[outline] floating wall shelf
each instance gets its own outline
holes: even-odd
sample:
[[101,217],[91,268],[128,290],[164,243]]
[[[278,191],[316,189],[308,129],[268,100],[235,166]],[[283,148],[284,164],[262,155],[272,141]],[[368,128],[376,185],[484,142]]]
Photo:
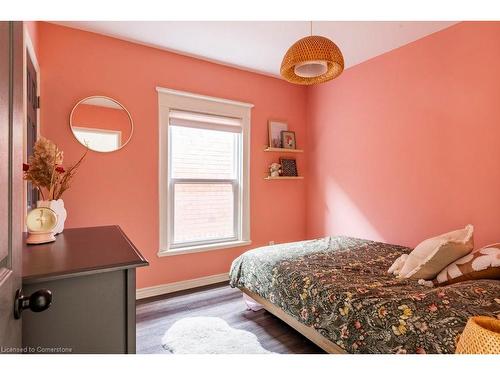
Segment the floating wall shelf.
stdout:
[[284,176],[274,177],[268,176],[263,179],[268,180],[293,180],[302,179],[305,177],[301,176]]
[[292,153],[303,153],[303,150],[301,149],[292,149],[280,148],[268,147],[263,150],[266,152],[275,152]]

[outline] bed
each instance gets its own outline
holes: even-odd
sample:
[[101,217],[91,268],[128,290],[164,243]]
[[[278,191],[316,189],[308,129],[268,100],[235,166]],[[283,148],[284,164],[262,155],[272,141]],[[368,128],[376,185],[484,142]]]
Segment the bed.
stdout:
[[329,353],[451,353],[455,351],[456,342],[470,316],[482,315],[500,318],[500,280],[475,280],[434,288],[419,285],[415,280],[400,280],[386,273],[388,268],[402,253],[409,253],[411,249],[401,246],[341,236],[264,247],[248,251],[233,261],[230,273],[230,286],[236,287],[261,304],[270,312],[294,328]]

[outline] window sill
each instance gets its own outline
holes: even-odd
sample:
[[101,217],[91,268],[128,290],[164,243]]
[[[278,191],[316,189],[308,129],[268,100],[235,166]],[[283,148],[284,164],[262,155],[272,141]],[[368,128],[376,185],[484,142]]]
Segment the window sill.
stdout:
[[249,240],[237,240],[239,241],[234,241],[219,243],[186,247],[164,250],[160,249],[157,254],[158,257],[172,256],[179,255],[194,253],[212,251],[249,245],[253,242]]

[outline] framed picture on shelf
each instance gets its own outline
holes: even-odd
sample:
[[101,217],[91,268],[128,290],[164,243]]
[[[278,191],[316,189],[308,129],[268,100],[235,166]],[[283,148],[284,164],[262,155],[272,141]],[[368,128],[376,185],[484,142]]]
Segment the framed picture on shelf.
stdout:
[[284,176],[298,176],[296,161],[295,159],[290,159],[280,158],[279,160],[282,167],[282,171],[281,175]]
[[276,148],[282,148],[282,145],[281,132],[284,131],[288,130],[288,126],[286,122],[274,120],[269,120],[268,124],[269,138],[269,147]]
[[286,149],[296,149],[296,145],[295,132],[291,131],[281,131],[281,135],[282,147]]

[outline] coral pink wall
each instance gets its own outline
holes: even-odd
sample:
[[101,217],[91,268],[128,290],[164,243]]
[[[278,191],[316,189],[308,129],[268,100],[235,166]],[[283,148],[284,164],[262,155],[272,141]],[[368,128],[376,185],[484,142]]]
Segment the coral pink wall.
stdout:
[[[227,272],[232,260],[249,247],[159,258],[157,254],[158,248],[158,110],[156,86],[165,87],[253,103],[251,138],[251,229],[252,247],[264,245],[271,240],[278,242],[293,241],[305,238],[305,186],[303,181],[268,182],[263,179],[267,167],[277,156],[262,151],[267,141],[267,119],[274,118],[288,120],[290,129],[296,131],[298,143],[304,144],[306,113],[305,108],[306,90],[277,79],[199,60],[95,34],[46,23],[39,23],[39,58],[42,66],[41,83],[42,106],[41,111],[41,134],[53,140],[64,150],[66,163],[76,160],[83,151],[83,147],[73,138],[69,126],[69,115],[74,104],[83,97],[94,95],[105,95],[118,99],[130,112],[135,124],[134,134],[129,144],[120,151],[106,154],[90,152],[71,188],[63,197],[68,210],[67,227],[74,227],[119,224],[150,262],[150,267],[138,270],[137,287],[143,287]],[[305,155],[298,157],[298,169],[305,167]]]
[[427,237],[472,223],[475,227],[477,245],[500,241],[498,214],[500,210],[500,75],[500,22],[468,22],[456,25],[346,70],[341,77],[327,84],[312,88],[308,93],[308,135],[307,236],[312,237],[328,234],[345,234],[413,246]]

